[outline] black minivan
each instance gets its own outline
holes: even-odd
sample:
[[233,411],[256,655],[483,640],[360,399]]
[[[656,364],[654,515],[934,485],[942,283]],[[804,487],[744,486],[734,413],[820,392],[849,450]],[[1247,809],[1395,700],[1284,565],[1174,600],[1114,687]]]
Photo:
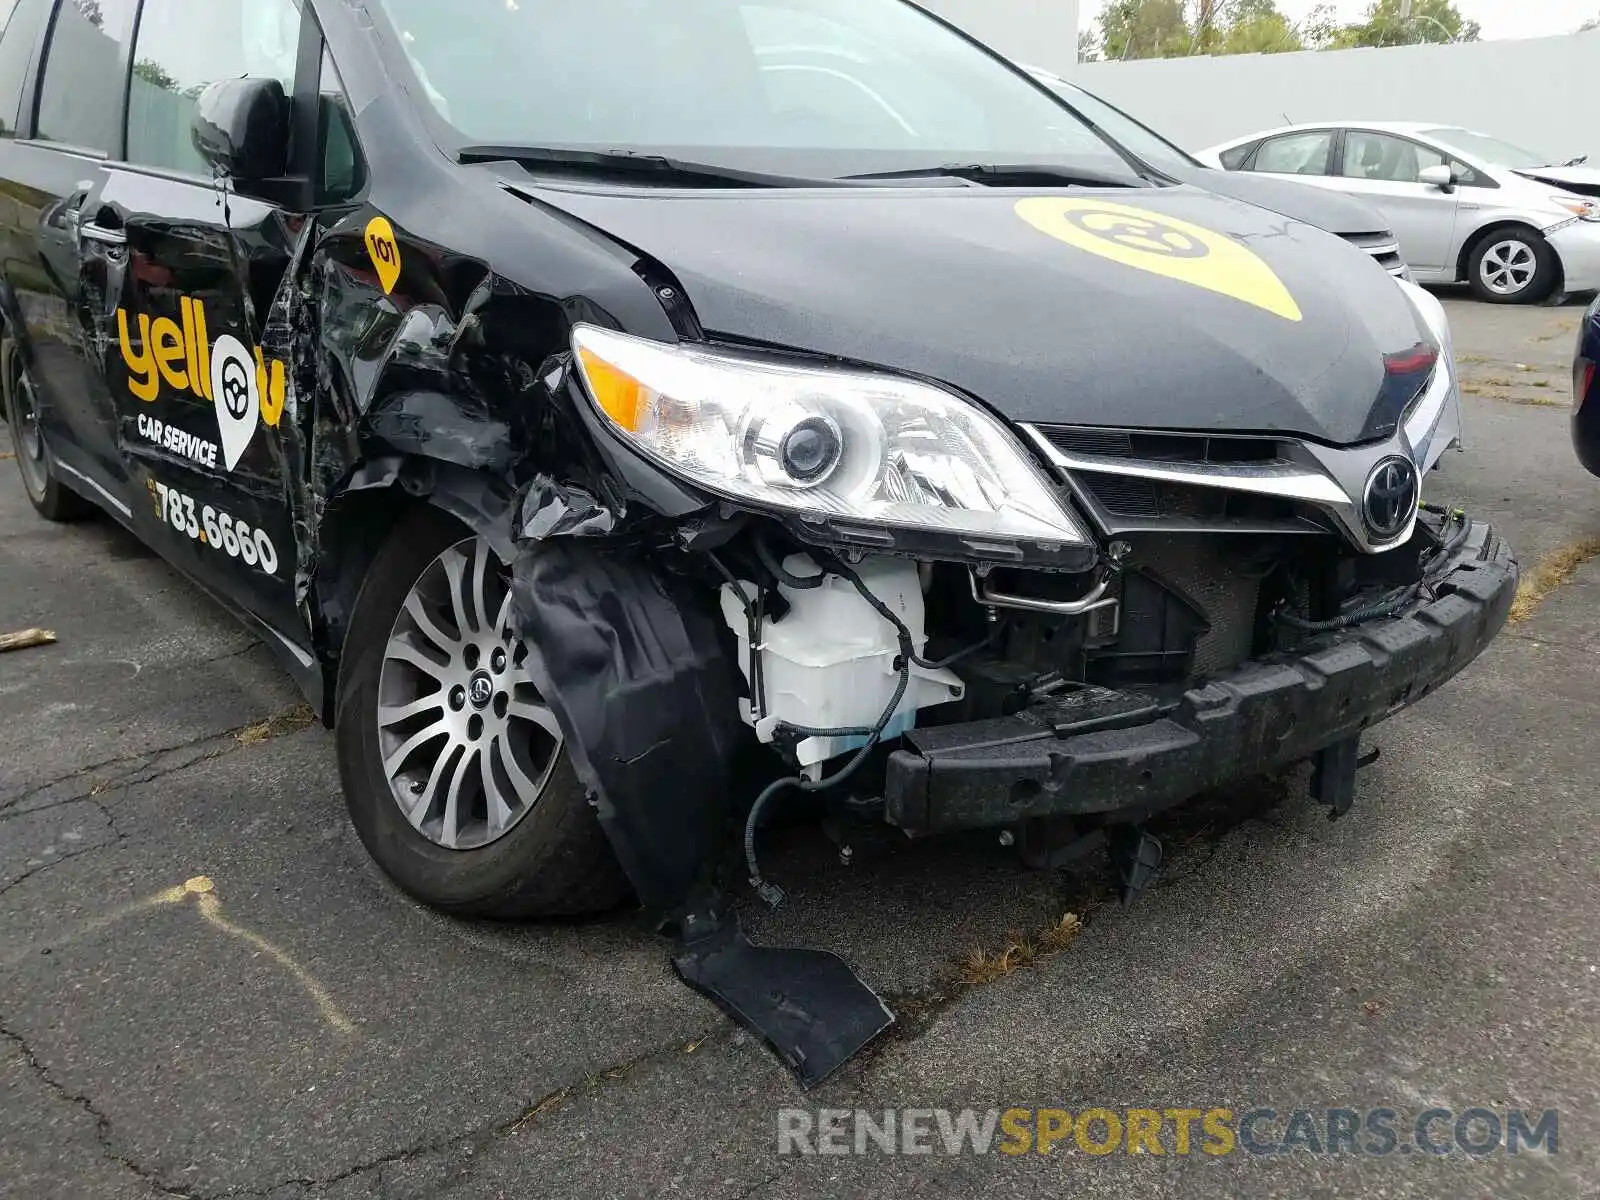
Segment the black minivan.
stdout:
[[721,885],[741,852],[758,889],[757,830],[773,798],[804,792],[848,819],[915,833],[1006,830],[1037,856],[1086,835],[1124,846],[1149,814],[1232,778],[1313,757],[1320,799],[1347,808],[1359,734],[1465,667],[1501,628],[1517,579],[1508,548],[1480,522],[1422,501],[1423,479],[1460,437],[1458,391],[1442,307],[1331,234],[1161,177],[1023,72],[905,0],[12,0],[0,44],[0,371],[23,487],[46,519],[109,512],[262,633],[333,729],[351,817],[374,858],[412,894],[452,912],[507,916],[592,911],[629,896],[663,911]]

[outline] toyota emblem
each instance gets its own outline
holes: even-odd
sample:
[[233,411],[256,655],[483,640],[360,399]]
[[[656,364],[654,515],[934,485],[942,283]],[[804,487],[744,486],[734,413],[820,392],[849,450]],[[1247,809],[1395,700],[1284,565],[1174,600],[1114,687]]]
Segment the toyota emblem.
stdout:
[[1389,456],[1377,463],[1367,481],[1363,504],[1363,518],[1369,534],[1375,542],[1388,542],[1405,530],[1412,519],[1419,501],[1419,483],[1416,467],[1409,459],[1399,456]]

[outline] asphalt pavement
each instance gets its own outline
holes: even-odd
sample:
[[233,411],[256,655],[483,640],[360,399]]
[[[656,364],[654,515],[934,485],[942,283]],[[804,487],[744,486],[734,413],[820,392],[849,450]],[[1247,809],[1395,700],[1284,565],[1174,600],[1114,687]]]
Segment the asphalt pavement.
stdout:
[[[33,517],[10,463],[0,463],[0,632],[42,625],[60,642],[0,657],[0,1195],[23,1197],[361,1197],[1270,1196],[1592,1196],[1600,1194],[1600,803],[1600,557],[1600,483],[1575,465],[1566,436],[1570,354],[1581,306],[1503,309],[1450,298],[1471,446],[1431,482],[1429,495],[1495,521],[1536,583],[1519,620],[1464,676],[1371,734],[1355,810],[1336,823],[1306,799],[1303,772],[1208,798],[1162,824],[1170,858],[1159,886],[1130,910],[1112,903],[1101,869],[1029,874],[990,838],[930,840],[844,863],[817,829],[782,830],[769,864],[792,898],[778,914],[746,910],[760,940],[834,949],[887,994],[901,1021],[891,1035],[813,1094],[802,1094],[770,1054],[674,979],[663,943],[626,914],[578,924],[499,926],[443,919],[402,897],[369,862],[342,810],[330,734],[309,724],[295,692],[253,636],[108,519],[55,528]],[[1527,1153],[1374,1154],[1199,1152],[1092,1154],[1067,1136],[1048,1154],[779,1154],[779,1110],[992,1109],[1273,1109],[1254,1144],[1282,1140],[1291,1110],[1418,1111],[1557,1111],[1559,1142]]]

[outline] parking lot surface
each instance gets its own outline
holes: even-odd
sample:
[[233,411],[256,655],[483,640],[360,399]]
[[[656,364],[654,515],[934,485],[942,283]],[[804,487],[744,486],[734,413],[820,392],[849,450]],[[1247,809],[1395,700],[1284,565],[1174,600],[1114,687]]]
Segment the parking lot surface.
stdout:
[[[591,923],[505,927],[448,920],[416,906],[379,875],[347,825],[330,741],[254,637],[108,519],[56,528],[33,517],[10,463],[0,463],[0,632],[43,625],[58,644],[0,657],[0,1194],[21,1197],[747,1197],[963,1195],[1593,1196],[1600,1187],[1600,940],[1600,557],[1600,483],[1576,466],[1567,438],[1570,356],[1581,305],[1507,310],[1450,298],[1471,446],[1431,480],[1429,494],[1491,520],[1516,546],[1529,587],[1517,621],[1467,674],[1365,739],[1382,757],[1362,772],[1356,809],[1336,824],[1306,799],[1303,773],[1209,797],[1162,825],[1170,860],[1159,887],[1131,910],[1112,904],[1098,864],[1075,873],[1028,874],[990,838],[917,843],[845,864],[817,829],[780,830],[769,865],[791,894],[779,913],[746,912],[759,941],[835,949],[887,995],[902,1019],[892,1034],[812,1095],[802,1095],[776,1060],[672,976],[665,944],[625,914]],[[1122,1108],[1427,1109],[1559,1110],[1558,1151],[1518,1155],[1086,1154],[1066,1139],[1050,1155],[779,1155],[780,1108]]]

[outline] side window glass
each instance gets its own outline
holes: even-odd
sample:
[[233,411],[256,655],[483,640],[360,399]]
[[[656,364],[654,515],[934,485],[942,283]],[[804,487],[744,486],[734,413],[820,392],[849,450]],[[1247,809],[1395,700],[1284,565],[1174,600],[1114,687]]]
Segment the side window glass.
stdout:
[[1347,135],[1343,175],[1350,178],[1390,182],[1413,183],[1419,182],[1421,170],[1427,167],[1445,165],[1447,159],[1439,153],[1410,140],[1376,133],[1352,130]]
[[1287,174],[1317,175],[1326,174],[1333,138],[1333,132],[1326,130],[1284,135],[1266,140],[1261,145],[1250,168],[1254,171]]
[[322,204],[337,204],[355,197],[365,185],[366,170],[355,129],[353,113],[332,59],[325,48],[320,69],[320,153],[321,175],[317,183],[317,203]]
[[124,76],[122,68],[136,5],[135,0],[60,0],[46,56],[39,101],[38,138],[111,152],[117,139],[115,123],[122,106]]
[[4,34],[0,36],[0,136],[14,136],[18,127],[22,102],[22,93],[28,69],[34,54],[43,21],[49,16],[50,0],[0,0],[0,27],[4,27]]
[[1259,143],[1251,142],[1232,148],[1221,153],[1219,157],[1224,169],[1232,171],[1240,169]]
[[130,162],[209,175],[209,170],[194,148],[191,135],[192,120],[200,94],[214,81],[247,76],[278,79],[292,97],[300,22],[299,7],[293,0],[146,0],[137,35],[129,93],[127,158]]
[[1494,187],[1498,186],[1466,164],[1458,160],[1452,159],[1450,163],[1457,185],[1481,187]]

